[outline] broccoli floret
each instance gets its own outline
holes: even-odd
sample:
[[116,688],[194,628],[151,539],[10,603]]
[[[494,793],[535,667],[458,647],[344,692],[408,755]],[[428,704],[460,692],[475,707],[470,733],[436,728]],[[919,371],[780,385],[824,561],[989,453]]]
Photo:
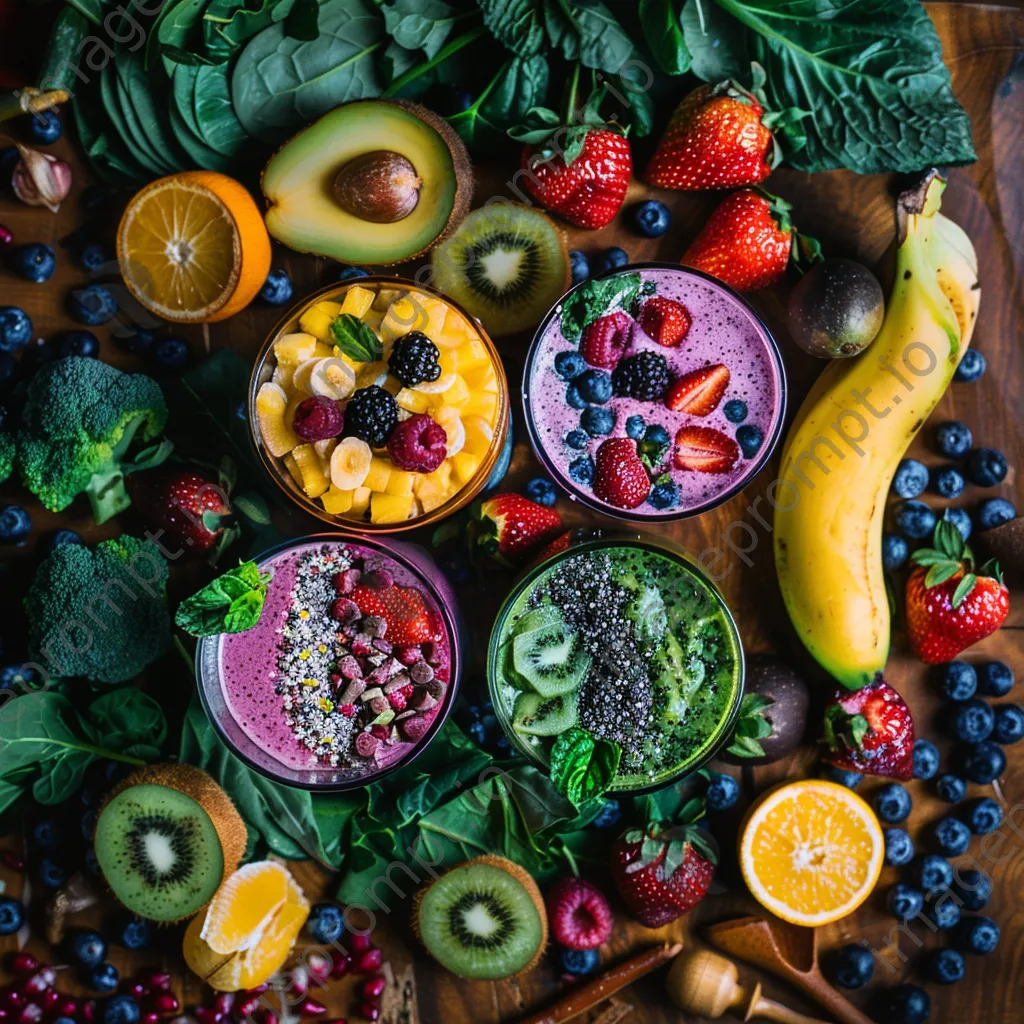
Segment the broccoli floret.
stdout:
[[119,683],[135,677],[170,645],[170,619],[166,594],[168,565],[155,544],[129,536],[101,542],[93,549],[80,545],[58,546],[38,567],[24,601],[29,624],[29,649],[33,659],[55,676],[82,677],[100,683]]
[[0,430],[0,483],[5,482],[13,473],[15,464],[16,448],[14,436],[8,431]]
[[102,523],[127,508],[130,503],[124,484],[125,474],[160,464],[170,452],[169,442],[151,447],[130,461],[126,457],[133,440],[151,441],[163,430],[169,413],[159,384],[144,375],[124,373],[95,358],[69,357],[41,366],[24,390],[21,423],[17,432],[17,463],[23,483],[51,512],[65,509],[80,492],[89,495],[96,523]]

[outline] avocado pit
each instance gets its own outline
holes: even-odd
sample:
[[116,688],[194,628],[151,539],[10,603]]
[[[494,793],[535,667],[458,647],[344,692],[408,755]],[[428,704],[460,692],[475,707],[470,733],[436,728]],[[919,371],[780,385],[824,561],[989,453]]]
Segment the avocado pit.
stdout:
[[407,217],[417,208],[422,181],[412,163],[398,152],[378,150],[359,155],[342,166],[334,179],[333,190],[336,201],[348,214],[373,223],[394,223]]

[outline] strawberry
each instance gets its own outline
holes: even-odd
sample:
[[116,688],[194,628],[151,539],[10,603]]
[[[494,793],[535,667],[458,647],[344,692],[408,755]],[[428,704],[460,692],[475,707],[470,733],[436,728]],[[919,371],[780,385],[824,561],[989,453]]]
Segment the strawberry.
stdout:
[[612,851],[612,875],[620,896],[635,918],[649,928],[660,927],[680,917],[701,901],[709,889],[717,857],[711,836],[692,825],[674,826],[666,829],[656,822],[643,831],[638,829],[628,830],[616,842]]
[[476,544],[507,564],[516,562],[533,549],[551,540],[563,527],[561,517],[556,509],[543,506],[515,493],[504,493],[493,496],[482,503],[479,512],[479,524],[482,528],[476,535]]
[[700,417],[707,416],[717,408],[730,381],[730,370],[723,364],[716,364],[694,370],[677,379],[667,393],[664,400],[666,405],[670,410]]
[[679,469],[706,473],[719,474],[729,472],[740,458],[740,450],[736,442],[729,436],[713,428],[687,425],[680,428],[676,435],[673,453],[673,464]]
[[587,326],[583,333],[580,344],[580,353],[589,365],[605,369],[610,371],[615,368],[630,343],[634,321],[624,312],[620,310],[604,316]]
[[548,142],[523,147],[521,161],[527,190],[543,206],[573,224],[588,229],[602,228],[613,219],[623,204],[631,176],[632,162],[629,141],[620,133],[605,127],[592,127],[582,136],[582,145],[573,145],[571,128],[565,147]]
[[975,570],[972,552],[953,523],[943,519],[936,524],[932,548],[919,549],[911,556],[915,566],[908,579],[906,587],[906,617],[911,646],[917,656],[926,664],[936,664],[956,658],[962,651],[1000,628],[1009,612],[1009,592],[1002,579],[998,564],[994,560]]
[[635,508],[645,500],[650,492],[651,485],[647,471],[638,454],[637,443],[633,438],[608,438],[597,449],[593,490],[599,499],[619,508]]
[[772,120],[757,97],[734,82],[727,81],[701,86],[689,93],[676,108],[643,177],[649,185],[676,190],[714,189],[757,184],[766,178],[782,157],[769,126]]
[[686,307],[677,301],[661,296],[654,296],[646,301],[639,311],[638,320],[639,325],[650,338],[663,347],[677,347],[685,337],[691,327],[692,319]]
[[[781,278],[792,254],[795,233],[789,215],[790,205],[779,198],[757,190],[745,189],[728,195],[718,206],[682,258],[681,263],[716,277],[738,291],[749,291],[766,287]],[[817,258],[817,245],[813,239],[801,237],[801,256],[810,260]]]
[[359,583],[350,596],[365,616],[378,616],[387,623],[385,638],[394,646],[414,645],[439,640],[441,633],[433,614],[421,592],[414,588],[392,584],[383,586]]
[[166,465],[159,468],[129,475],[126,480],[134,504],[147,528],[163,546],[178,544],[182,552],[206,553],[233,524],[233,515],[225,488],[197,472],[178,465]]
[[914,723],[909,709],[899,694],[879,675],[874,682],[856,691],[839,690],[825,708],[823,744],[828,748],[822,760],[840,769],[906,780],[913,776]]

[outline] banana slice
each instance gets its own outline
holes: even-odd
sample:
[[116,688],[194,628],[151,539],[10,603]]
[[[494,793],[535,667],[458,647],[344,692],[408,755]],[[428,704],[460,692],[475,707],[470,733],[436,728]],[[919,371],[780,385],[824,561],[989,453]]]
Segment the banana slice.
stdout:
[[413,390],[428,394],[439,394],[448,390],[454,385],[456,376],[454,372],[443,373],[434,381],[423,381],[413,386]]
[[457,454],[463,449],[466,438],[465,428],[460,417],[459,409],[452,406],[442,406],[433,413],[434,420],[445,430],[447,441],[447,458]]
[[339,490],[351,490],[361,486],[369,473],[372,453],[368,444],[359,438],[349,437],[339,442],[330,459],[330,476],[332,484]]
[[359,372],[356,379],[356,389],[362,389],[374,385],[383,386],[388,376],[388,367],[386,362],[376,362],[365,365]]
[[292,383],[293,387],[307,394],[312,394],[311,378],[315,368],[322,360],[318,358],[311,358],[300,363],[295,369],[292,378]]
[[345,399],[356,387],[356,372],[339,357],[328,357],[316,361],[310,376],[310,387],[313,394],[325,396],[337,400]]

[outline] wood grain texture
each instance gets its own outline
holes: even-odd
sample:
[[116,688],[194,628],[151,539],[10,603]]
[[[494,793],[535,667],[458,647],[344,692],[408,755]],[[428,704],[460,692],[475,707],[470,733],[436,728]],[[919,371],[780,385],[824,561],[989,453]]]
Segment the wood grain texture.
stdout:
[[[952,172],[942,209],[969,232],[978,250],[983,296],[974,344],[987,358],[990,370],[978,385],[954,384],[933,419],[962,418],[980,442],[1006,451],[1011,469],[998,493],[1022,505],[1019,469],[1024,453],[1024,160],[1024,11],[971,3],[929,7],[942,37],[956,93],[972,117],[979,162]],[[742,495],[697,520],[662,529],[696,554],[709,546],[721,547],[729,573],[721,585],[749,652],[773,651],[788,657],[814,681],[822,698],[831,687],[802,650],[785,615],[773,571],[770,533],[757,519],[768,507],[763,495],[778,469],[777,455]],[[1024,766],[1013,750],[1002,786],[1010,806],[1022,804],[998,836],[972,843],[972,853],[995,878],[996,894],[989,910],[1004,932],[997,955],[971,959],[966,980],[950,989],[931,988],[935,1020],[948,1024],[1013,1024],[1024,1020],[1020,988],[1024,956]],[[549,1003],[561,989],[557,970],[549,961],[526,978],[492,985],[458,980],[426,959],[408,931],[408,907],[397,905],[377,933],[397,980],[385,1002],[387,1024],[503,1024]],[[824,241],[827,252],[877,264],[892,239],[892,180],[838,172],[809,175],[780,170],[769,187],[793,203],[799,227]],[[41,240],[59,249],[61,264],[57,279],[46,285],[29,285],[0,270],[0,303],[21,305],[32,316],[38,335],[50,336],[73,326],[60,308],[66,289],[87,279],[57,242],[78,224],[75,195],[56,217],[19,206],[7,196],[0,197],[0,219],[21,241]],[[590,251],[620,243],[634,258],[676,261],[715,203],[717,196],[658,194],[674,211],[673,228],[660,240],[638,240],[620,220],[598,235],[570,231],[572,245]],[[757,910],[738,877],[734,859],[726,855],[715,892],[687,920],[653,932],[618,920],[604,963],[619,961],[643,946],[683,937],[707,922]],[[665,998],[662,977],[654,975],[588,1017],[592,1024],[675,1024],[684,1018]],[[941,703],[923,668],[906,654],[905,635],[897,622],[888,675],[911,705],[922,734],[940,735],[935,720]],[[887,867],[875,896],[854,915],[821,931],[820,944],[825,952],[847,942],[865,941],[884,949],[894,924],[884,909],[884,893],[898,873]],[[779,336],[789,376],[791,416],[822,364],[796,350],[783,331],[785,287],[754,295],[753,302]],[[209,331],[208,344],[252,356],[277,318],[277,311],[259,304]],[[462,593],[472,611],[473,658],[465,685],[481,687],[486,639],[505,587],[494,585]],[[180,964],[178,929],[164,930],[153,950],[132,962],[118,949],[111,956],[123,971],[160,964],[175,974],[186,1002],[195,1002],[201,990]],[[970,661],[1000,658],[1024,675],[1020,638],[1024,623],[1024,594],[1017,593],[1005,628],[972,650]],[[902,939],[902,954],[877,967],[875,986],[912,978],[914,962],[938,940],[918,925]],[[116,523],[93,527],[84,502],[57,517],[31,503],[34,541],[57,525],[75,528],[92,541],[117,533]],[[741,772],[746,797],[812,768],[816,755],[810,744],[784,763]],[[274,263],[292,274],[298,298],[329,277],[334,264],[277,248]],[[508,484],[521,486],[536,470],[518,408],[514,407],[517,442]],[[944,809],[919,783],[911,784],[916,806],[909,827],[915,836]],[[514,338],[500,344],[510,381],[520,380],[528,338]],[[786,986],[764,976],[766,995],[811,1016],[816,1008]],[[310,863],[293,866],[311,899],[330,891],[330,878]],[[348,1016],[351,983],[343,982],[329,990],[330,1016]],[[480,173],[477,200],[510,193],[499,173]],[[187,702],[189,681],[182,670],[160,694],[179,709]],[[740,813],[716,817],[715,831],[726,851],[734,844]],[[141,368],[141,361],[118,351],[101,328],[103,358],[127,368]],[[4,553],[17,580],[28,572],[34,556],[30,547]],[[281,525],[295,535],[315,530],[318,523],[296,510]],[[925,430],[911,454],[934,465]],[[563,500],[559,503],[570,523],[595,522]],[[15,874],[0,867],[0,876],[14,894],[22,884]],[[26,503],[23,491],[7,484],[2,499]],[[650,141],[636,147],[636,164],[642,166],[650,151]],[[632,184],[629,204],[646,196],[642,185]],[[980,500],[980,491],[971,487],[958,504]],[[52,150],[75,160],[66,139]],[[760,980],[757,972],[741,965],[744,982]],[[187,333],[198,350],[206,343],[200,331]],[[860,790],[868,798],[880,783],[867,781]],[[76,194],[85,178],[76,161]],[[81,920],[97,924],[100,914],[89,911]],[[410,985],[416,988],[415,1010],[409,1011]],[[864,992],[851,997],[863,1006]]]

